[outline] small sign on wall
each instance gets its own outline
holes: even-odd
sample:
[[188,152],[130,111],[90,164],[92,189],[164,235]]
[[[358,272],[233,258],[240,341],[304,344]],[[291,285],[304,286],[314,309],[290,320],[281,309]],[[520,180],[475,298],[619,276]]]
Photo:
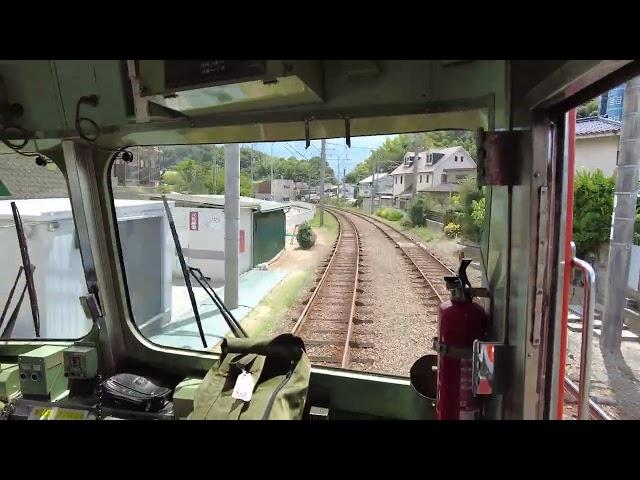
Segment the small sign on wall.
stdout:
[[240,253],[244,253],[245,251],[245,232],[244,230],[240,230],[239,233],[239,251]]
[[192,231],[198,231],[198,227],[199,221],[198,217],[198,213],[197,211],[195,212],[190,212],[189,217],[189,229]]

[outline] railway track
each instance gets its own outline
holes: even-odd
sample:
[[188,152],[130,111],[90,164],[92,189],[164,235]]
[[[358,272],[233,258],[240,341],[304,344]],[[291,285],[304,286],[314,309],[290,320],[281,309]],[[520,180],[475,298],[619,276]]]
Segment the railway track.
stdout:
[[358,343],[353,341],[354,318],[360,266],[360,243],[359,234],[353,222],[340,212],[330,211],[329,213],[335,217],[339,225],[338,235],[332,253],[324,271],[294,327],[292,333],[303,338],[312,364],[347,368],[352,361],[351,352],[353,348],[359,348]]
[[[367,221],[375,226],[400,249],[410,263],[420,275],[418,282],[423,282],[433,292],[432,296],[426,298],[428,303],[424,306],[431,307],[435,299],[438,305],[448,296],[443,276],[455,275],[449,268],[406,235],[370,216],[352,211],[333,208],[333,211],[347,212]],[[591,399],[589,405],[590,417],[594,420],[609,420],[610,418],[602,408]],[[577,400],[579,395],[578,388],[569,378],[565,376],[564,385],[566,395]]]

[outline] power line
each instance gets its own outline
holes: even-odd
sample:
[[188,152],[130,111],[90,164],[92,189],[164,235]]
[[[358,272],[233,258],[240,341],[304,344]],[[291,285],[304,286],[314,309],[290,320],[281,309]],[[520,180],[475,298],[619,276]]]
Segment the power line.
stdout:
[[288,142],[287,145],[288,145],[297,153],[305,159],[308,160],[308,158],[303,154],[297,151],[297,149],[290,144]]

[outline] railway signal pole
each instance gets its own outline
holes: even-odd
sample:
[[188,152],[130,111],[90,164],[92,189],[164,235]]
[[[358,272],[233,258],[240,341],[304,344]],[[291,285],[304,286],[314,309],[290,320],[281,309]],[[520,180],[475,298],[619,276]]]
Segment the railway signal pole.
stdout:
[[613,216],[607,269],[608,275],[608,283],[605,296],[605,308],[602,325],[601,346],[603,353],[612,354],[620,353],[625,303],[625,296],[631,256],[638,192],[638,175],[640,160],[640,75],[626,83],[624,94],[622,124],[619,146],[619,159],[617,169]]

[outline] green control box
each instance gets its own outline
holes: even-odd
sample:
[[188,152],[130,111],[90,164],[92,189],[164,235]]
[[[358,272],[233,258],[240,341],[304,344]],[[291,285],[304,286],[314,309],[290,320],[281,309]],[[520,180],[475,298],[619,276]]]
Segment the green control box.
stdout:
[[0,364],[0,401],[6,402],[20,391],[20,384],[17,364]]
[[64,375],[63,352],[67,347],[46,345],[24,354],[19,355],[18,362],[21,392],[23,396],[35,396],[55,398],[64,392],[67,388],[67,379]]
[[73,346],[68,348],[63,352],[64,362],[64,375],[69,379],[80,379],[84,380],[88,379],[92,379],[97,376],[98,360],[97,351],[95,347],[80,346]]

